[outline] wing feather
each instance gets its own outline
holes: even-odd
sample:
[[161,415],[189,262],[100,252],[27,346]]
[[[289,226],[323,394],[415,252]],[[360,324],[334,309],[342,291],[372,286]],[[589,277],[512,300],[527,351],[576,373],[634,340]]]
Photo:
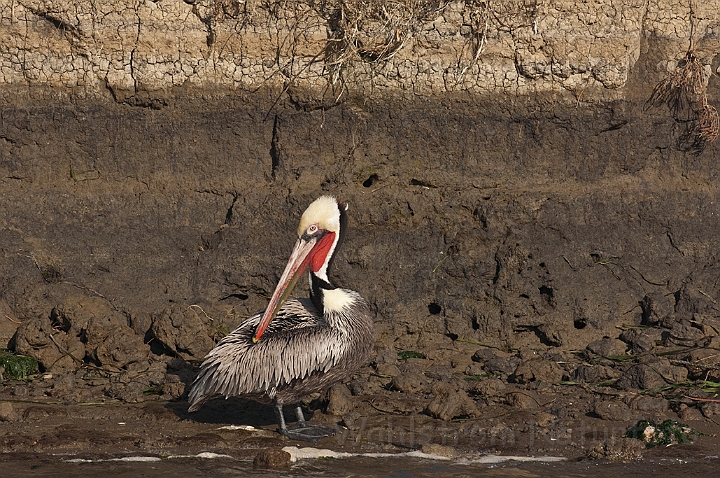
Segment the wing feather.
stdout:
[[249,318],[219,342],[215,348],[205,357],[189,395],[190,411],[197,410],[203,402],[215,395],[233,396],[246,395],[266,395],[272,399],[278,391],[314,374],[325,373],[340,362],[347,351],[347,341],[344,336],[344,331],[331,328],[308,299],[295,299],[287,302],[269,326],[259,343],[253,345],[252,337],[261,317],[261,313]]

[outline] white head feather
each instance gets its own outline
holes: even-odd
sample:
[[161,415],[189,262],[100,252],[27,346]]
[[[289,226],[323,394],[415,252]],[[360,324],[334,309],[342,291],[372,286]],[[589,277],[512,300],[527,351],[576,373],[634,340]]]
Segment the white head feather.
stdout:
[[304,235],[311,225],[315,224],[319,229],[334,233],[335,237],[334,241],[329,250],[326,257],[326,261],[320,269],[314,274],[328,283],[327,268],[329,260],[332,256],[339,241],[340,234],[340,206],[334,196],[321,196],[310,204],[303,214],[298,229],[298,237]]
[[298,229],[298,236],[302,236],[310,225],[315,224],[320,228],[331,232],[338,233],[340,229],[340,214],[337,199],[331,196],[322,196],[310,204],[302,215]]

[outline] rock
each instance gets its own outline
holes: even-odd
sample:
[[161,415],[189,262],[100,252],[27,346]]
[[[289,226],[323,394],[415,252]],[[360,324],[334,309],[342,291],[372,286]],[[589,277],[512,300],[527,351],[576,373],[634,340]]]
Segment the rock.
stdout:
[[60,396],[65,395],[71,393],[75,389],[77,385],[77,381],[74,373],[62,373],[55,376],[53,382],[52,388],[53,392],[53,396]]
[[167,364],[164,362],[149,362],[138,362],[129,364],[126,370],[116,376],[110,384],[105,389],[105,393],[117,399],[132,403],[136,403],[154,399],[163,394],[163,387],[166,380]]
[[646,448],[645,442],[633,438],[621,437],[610,441],[607,441],[591,450],[587,455],[589,459],[598,459],[614,461],[626,461],[637,460],[641,458]]
[[489,348],[482,348],[484,349],[479,349],[474,353],[472,357],[472,361],[476,362],[483,363],[492,358],[496,356],[493,350]]
[[626,390],[641,390],[659,388],[666,385],[665,379],[651,367],[645,364],[639,364],[631,367],[621,375],[616,385]]
[[[139,403],[148,400],[149,388],[147,383],[135,382],[131,382],[129,383],[113,383],[106,387],[104,391],[110,397],[129,403]],[[159,395],[160,391],[159,389],[156,395]]]
[[692,322],[699,325],[701,329],[706,337],[712,337],[720,335],[720,318],[714,316],[710,314],[705,314],[695,313],[693,315]]
[[429,391],[430,381],[423,375],[415,373],[404,373],[393,378],[390,387],[393,390],[411,394],[420,393],[425,393]]
[[661,397],[654,397],[643,395],[639,395],[630,401],[629,405],[632,409],[645,412],[664,412],[668,410],[669,406],[669,401]]
[[538,427],[542,428],[546,428],[558,419],[558,417],[552,414],[544,412],[537,412],[535,415],[535,422]]
[[557,383],[561,381],[565,371],[556,363],[545,359],[531,359],[523,362],[517,367],[510,379],[518,383],[526,383],[542,381],[548,383]]
[[107,329],[112,329],[119,325],[128,326],[128,320],[126,316],[113,308],[107,300],[100,297],[91,297],[83,295],[76,295],[67,297],[51,311],[51,320],[60,326],[63,330],[72,334],[80,335],[83,331],[87,330],[91,321],[95,321],[95,326]]
[[207,317],[199,313],[195,308],[182,305],[175,305],[154,316],[150,330],[152,335],[169,350],[186,360],[202,360],[205,356],[215,345],[206,327]]
[[375,368],[378,375],[389,377],[394,377],[401,374],[400,370],[396,364],[380,363],[381,364],[376,364]]
[[475,362],[471,362],[466,368],[464,372],[465,374],[471,377],[475,377],[480,376],[485,374],[485,370],[481,364]]
[[481,364],[483,369],[484,370],[489,373],[498,374],[503,374],[507,375],[512,373],[521,361],[519,357],[514,356],[488,348],[484,348],[476,351],[472,357],[473,362]]
[[178,380],[187,383],[192,383],[198,371],[189,363],[180,357],[166,357],[160,357],[160,360],[165,362],[168,375],[168,379],[172,377],[177,377]]
[[714,349],[720,349],[720,336],[712,336],[710,340],[706,347]]
[[474,418],[479,416],[480,413],[475,403],[467,394],[464,390],[458,390],[450,384],[445,382],[437,382],[432,386],[433,400],[426,406],[426,411],[430,416],[444,420],[450,420],[455,418],[468,417]]
[[675,312],[680,319],[689,319],[695,314],[704,314],[713,311],[715,305],[712,300],[691,284],[685,283],[681,289],[675,293]]
[[[380,375],[387,375],[394,376],[400,374],[400,370],[397,366],[398,360],[398,352],[394,349],[380,349],[375,354],[372,365]],[[392,373],[384,373],[389,371]],[[388,368],[393,367],[395,368]]]
[[253,466],[257,468],[281,468],[288,467],[291,462],[291,455],[287,452],[283,450],[271,449],[263,449],[258,452],[253,461]]
[[708,418],[720,415],[720,403],[714,402],[704,403],[701,406],[701,412],[704,417]]
[[673,306],[670,299],[662,294],[658,293],[652,293],[643,297],[640,303],[642,311],[642,325],[656,325],[665,317],[673,311]]
[[0,421],[7,422],[15,421],[19,418],[17,413],[15,412],[13,404],[10,402],[0,402]]
[[496,356],[485,361],[483,368],[489,373],[510,375],[517,367],[521,360],[519,357],[500,357]]
[[420,358],[415,358],[413,357],[402,360],[398,365],[399,370],[400,369],[401,373],[417,373],[418,371],[422,372],[427,368],[432,365],[432,361],[426,359]]
[[374,359],[374,363],[376,366],[382,364],[396,364],[398,361],[398,352],[394,349],[381,349],[377,351]]
[[688,377],[688,371],[686,367],[671,365],[668,359],[662,359],[649,363],[647,363],[669,383],[678,383],[685,382]]
[[632,353],[638,355],[651,350],[656,346],[656,342],[662,339],[662,332],[658,329],[649,329],[645,330],[641,329],[627,329],[621,334],[620,339],[626,343],[631,347]]
[[613,368],[600,365],[589,365],[581,364],[569,374],[570,381],[585,383],[598,383],[615,378],[619,375]]
[[503,395],[506,389],[506,385],[504,381],[496,378],[489,378],[489,379],[478,382],[472,387],[472,391],[477,394],[487,398],[494,397],[499,397]]
[[604,357],[620,356],[626,354],[627,346],[622,340],[605,337],[587,345],[586,349],[596,355]]
[[688,406],[684,404],[681,404],[680,409],[678,413],[680,419],[685,421],[689,421],[702,420],[703,416],[702,411],[697,408],[693,406]]
[[347,386],[341,383],[333,385],[328,391],[328,404],[326,408],[326,412],[331,415],[338,416],[342,416],[353,410],[355,406],[351,393]]
[[605,400],[596,404],[594,408],[594,413],[604,420],[613,421],[626,421],[631,419],[633,415],[628,406],[624,402],[609,400]]
[[135,333],[128,325],[105,319],[92,318],[87,323],[85,332],[86,346],[86,355],[96,361],[99,365],[117,368],[125,368],[129,363],[146,361],[150,353],[150,346],[144,343],[143,338]]
[[147,360],[151,349],[143,341],[143,337],[136,334],[128,325],[125,315],[115,310],[106,299],[77,295],[67,297],[51,311],[50,318],[41,318],[30,320],[18,329],[15,338],[15,349],[17,353],[28,355],[36,359],[46,371],[55,372],[74,371],[83,365],[85,359],[90,359],[100,365],[118,369],[122,368],[133,362]]
[[471,365],[478,365],[470,359],[471,358],[464,354],[456,354],[450,359],[450,364],[453,369],[465,370]]
[[675,321],[672,325],[670,332],[670,341],[682,345],[693,345],[698,341],[705,339],[705,334],[702,329],[695,327],[690,321],[684,320],[679,321]]
[[685,357],[676,357],[689,363],[683,367],[688,371],[688,377],[692,380],[705,380],[709,381],[720,382],[720,355],[717,351],[720,347],[708,348],[690,350]]
[[511,407],[523,410],[530,410],[538,408],[539,405],[536,398],[532,396],[527,392],[513,392],[506,395],[506,401]]
[[152,315],[148,313],[142,313],[138,314],[129,314],[129,324],[135,333],[144,338],[150,328],[152,324]]
[[85,355],[85,346],[76,334],[69,335],[64,332],[55,329],[49,318],[35,318],[27,321],[18,328],[14,338],[14,351],[19,354],[30,356],[37,360],[42,370],[54,372],[74,371],[82,366]]
[[353,396],[357,396],[369,393],[370,385],[368,380],[359,380],[355,379],[355,380],[350,381],[347,385]]
[[172,381],[170,380],[165,382],[162,386],[162,391],[163,399],[168,400],[178,399],[184,394],[186,386],[185,383],[178,381]]
[[406,415],[421,413],[427,408],[428,400],[426,399],[418,399],[408,398],[405,394],[393,397],[381,396],[373,398],[372,403],[373,408],[382,412],[391,414]]
[[15,385],[17,386],[13,387],[12,394],[17,397],[27,397],[28,395],[28,390],[26,386],[20,385]]
[[[563,336],[563,332],[554,325],[545,324],[541,324],[536,328],[536,332],[542,343],[556,347],[560,347],[565,344],[565,340]],[[552,289],[545,287],[543,288],[552,290]],[[554,294],[551,291],[550,295]],[[546,296],[549,294],[543,294]]]
[[454,458],[458,456],[458,452],[454,448],[447,446],[439,444],[432,443],[422,444],[421,451],[426,454],[449,458]]
[[17,353],[29,355],[27,352],[33,349],[40,349],[52,344],[52,340],[50,337],[55,331],[52,324],[49,319],[41,318],[36,318],[25,321],[17,330],[14,338],[15,346],[15,350]]

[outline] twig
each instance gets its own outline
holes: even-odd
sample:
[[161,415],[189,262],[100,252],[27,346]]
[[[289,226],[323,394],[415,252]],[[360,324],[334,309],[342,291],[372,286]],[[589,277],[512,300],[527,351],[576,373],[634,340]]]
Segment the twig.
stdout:
[[192,304],[187,307],[187,309],[194,308],[196,308],[200,310],[205,316],[208,320],[209,319],[211,322],[215,320],[209,316],[203,309],[202,307],[196,304]]
[[699,402],[719,403],[720,403],[720,399],[719,399],[699,398],[687,396],[688,395],[684,395],[683,398],[684,398]]
[[79,363],[83,363],[83,361],[78,359],[71,354],[73,353],[71,353],[59,344],[58,343],[54,338],[54,334],[50,334],[49,337],[56,346],[60,352],[70,357],[74,360]]
[[668,281],[666,279],[665,283],[654,282],[646,278],[638,269],[631,265],[629,265],[629,267],[639,274],[642,279],[646,282],[652,285],[663,286],[667,285]]

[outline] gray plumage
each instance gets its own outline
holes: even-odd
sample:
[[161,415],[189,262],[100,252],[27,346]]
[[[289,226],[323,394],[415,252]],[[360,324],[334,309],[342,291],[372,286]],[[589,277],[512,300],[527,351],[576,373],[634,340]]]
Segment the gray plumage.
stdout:
[[205,357],[189,395],[190,411],[196,411],[209,399],[215,396],[243,396],[261,401],[272,400],[278,405],[296,402],[307,394],[321,390],[349,376],[366,361],[372,349],[374,338],[372,315],[366,302],[354,291],[343,289],[332,289],[333,296],[341,298],[342,307],[320,314],[310,299],[293,299],[285,303],[258,343],[254,344],[251,340],[262,315],[258,314],[248,319],[218,343],[216,347]]
[[[326,273],[343,238],[347,219],[347,206],[330,196],[322,196],[310,204],[303,214],[297,231],[298,237],[287,264],[270,299],[268,307],[263,313],[253,316],[220,341],[204,360],[189,394],[189,411],[196,411],[209,399],[215,396],[242,396],[262,401],[271,400],[274,404],[280,432],[291,439],[311,441],[336,433],[334,428],[306,423],[298,401],[307,394],[319,391],[349,376],[367,360],[374,342],[372,315],[366,302],[354,291],[333,287]],[[310,299],[284,301],[305,269],[309,270]],[[283,412],[283,404],[296,402],[297,423],[291,427],[286,424]]]

